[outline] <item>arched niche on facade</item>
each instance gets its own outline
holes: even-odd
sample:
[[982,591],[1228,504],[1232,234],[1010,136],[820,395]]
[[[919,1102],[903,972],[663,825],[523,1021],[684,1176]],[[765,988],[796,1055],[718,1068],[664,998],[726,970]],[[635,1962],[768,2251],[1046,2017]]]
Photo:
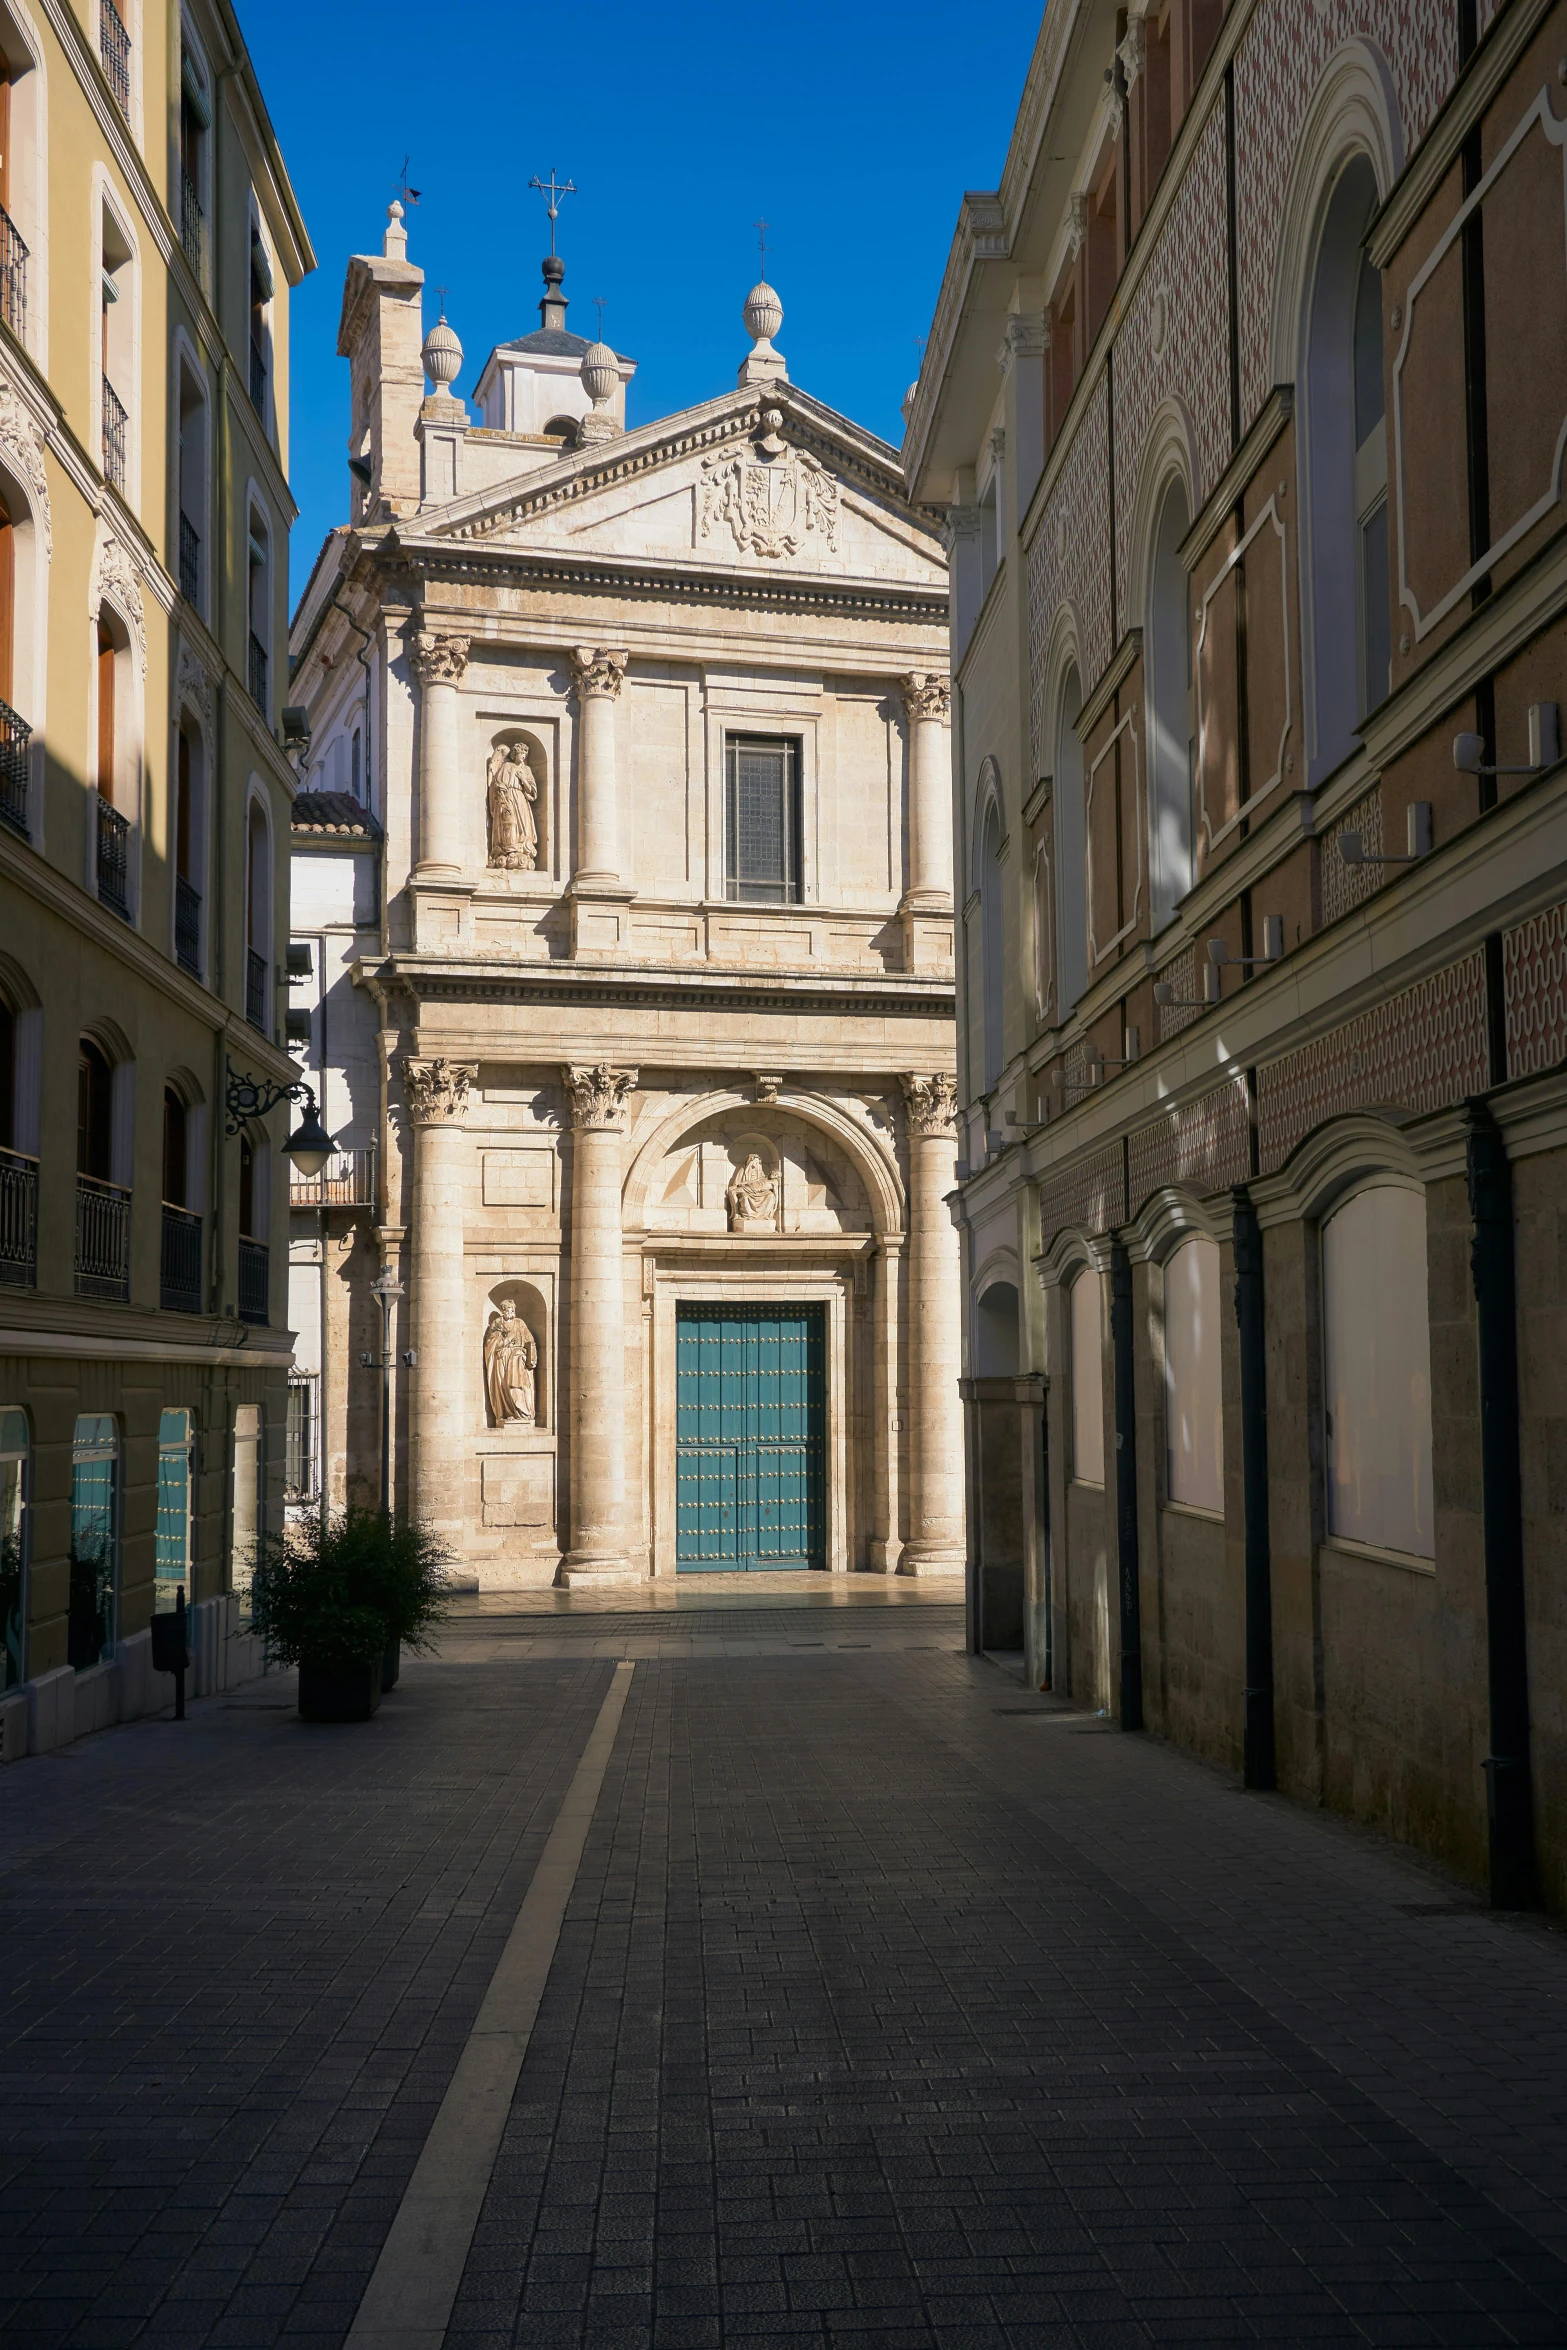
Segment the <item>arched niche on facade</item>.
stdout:
[[721,1233],[731,1228],[730,1184],[753,1148],[765,1167],[775,1163],[781,1190],[781,1229],[787,1233],[898,1233],[904,1226],[902,1187],[889,1152],[837,1104],[783,1089],[775,1100],[760,1103],[748,1093],[721,1093],[673,1106],[640,1146],[625,1182],[625,1224],[659,1230]]
[[548,1300],[539,1286],[523,1277],[507,1277],[492,1284],[486,1291],[481,1370],[487,1424],[493,1428],[548,1427],[552,1400],[549,1366],[550,1313]]
[[486,865],[492,870],[527,873],[546,870],[548,862],[549,759],[546,747],[539,734],[522,725],[506,725],[492,731],[485,754],[485,825]]
[[1006,1250],[982,1265],[974,1283],[971,1330],[972,1366],[976,1377],[1011,1377],[1019,1375],[1022,1363],[1021,1316],[1017,1260]]

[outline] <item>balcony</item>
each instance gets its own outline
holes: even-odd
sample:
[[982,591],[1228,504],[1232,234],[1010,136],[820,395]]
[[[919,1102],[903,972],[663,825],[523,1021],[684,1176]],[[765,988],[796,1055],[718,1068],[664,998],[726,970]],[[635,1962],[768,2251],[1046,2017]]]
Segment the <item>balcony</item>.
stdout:
[[0,1284],[30,1288],[36,1285],[36,1246],[38,1161],[10,1150],[0,1150]]
[[75,1288],[79,1296],[124,1302],[128,1296],[130,1194],[128,1189],[78,1173],[76,1189]]
[[194,607],[199,601],[200,577],[200,537],[190,519],[182,512],[179,518],[179,552],[178,556],[180,593]]
[[159,1306],[166,1310],[194,1313],[201,1312],[202,1217],[182,1208],[165,1203],[162,1207]]
[[206,238],[206,223],[196,186],[187,172],[181,168],[181,243],[187,259],[199,282],[205,282]]
[[103,417],[102,422],[103,463],[105,476],[114,488],[123,493],[126,487],[127,471],[128,412],[105,375],[102,380]]
[[252,629],[249,638],[249,659],[248,678],[251,697],[265,718],[268,711],[268,654],[265,646]]
[[124,918],[129,919],[128,867],[129,863],[129,823],[100,793],[97,797],[97,892],[100,902]]
[[31,729],[8,704],[0,700],[0,820],[25,838],[30,837],[28,817],[28,772]]
[[249,1324],[266,1325],[269,1319],[269,1250],[267,1244],[242,1236],[238,1243],[239,1320]]
[[100,53],[104,71],[112,93],[123,115],[129,118],[131,101],[131,44],[129,34],[112,0],[100,0]]
[[271,1035],[267,1015],[267,992],[268,966],[266,958],[249,948],[246,959],[246,997],[245,1010],[247,1020],[265,1035]]
[[374,1145],[338,1151],[319,1173],[308,1177],[295,1170],[290,1173],[289,1200],[290,1208],[367,1207],[375,1206],[376,1154]]
[[268,372],[265,353],[253,336],[249,346],[249,388],[251,401],[258,415],[265,421]]
[[176,956],[179,966],[193,977],[200,978],[200,924],[201,896],[191,883],[181,876],[175,876],[175,936]]
[[24,339],[26,322],[28,248],[4,208],[0,206],[0,315],[19,341]]

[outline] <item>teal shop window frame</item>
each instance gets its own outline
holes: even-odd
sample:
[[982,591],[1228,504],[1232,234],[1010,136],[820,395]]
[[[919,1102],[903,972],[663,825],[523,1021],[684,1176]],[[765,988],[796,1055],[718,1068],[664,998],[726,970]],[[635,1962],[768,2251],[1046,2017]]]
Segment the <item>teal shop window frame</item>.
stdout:
[[182,1588],[189,1602],[194,1597],[191,1581],[191,1509],[193,1476],[194,1414],[186,1408],[168,1407],[160,1413],[157,1513],[155,1531],[155,1612],[173,1611]]
[[119,1593],[120,1493],[120,1431],[113,1414],[83,1414],[77,1418],[73,1435],[68,1661],[79,1672],[113,1656],[116,1641]]

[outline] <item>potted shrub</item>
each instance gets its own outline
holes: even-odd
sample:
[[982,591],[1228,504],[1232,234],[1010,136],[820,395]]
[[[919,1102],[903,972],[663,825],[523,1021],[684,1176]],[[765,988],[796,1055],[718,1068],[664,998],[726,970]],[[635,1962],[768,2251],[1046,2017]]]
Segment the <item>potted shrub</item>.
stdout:
[[426,1527],[387,1520],[379,1512],[354,1509],[301,1521],[263,1546],[250,1596],[254,1626],[265,1642],[269,1661],[299,1666],[299,1713],[309,1721],[367,1720],[381,1702],[388,1650],[427,1647],[431,1630],[444,1610],[446,1552]]

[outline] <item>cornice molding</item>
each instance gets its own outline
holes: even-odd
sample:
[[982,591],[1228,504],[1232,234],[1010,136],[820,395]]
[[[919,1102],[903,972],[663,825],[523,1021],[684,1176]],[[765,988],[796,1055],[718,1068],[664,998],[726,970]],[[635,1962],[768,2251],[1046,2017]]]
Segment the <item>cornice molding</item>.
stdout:
[[501,973],[493,963],[442,958],[441,962],[396,950],[372,971],[360,969],[382,989],[400,988],[421,1003],[525,1003],[627,1008],[764,1011],[796,1015],[849,1008],[859,1017],[952,1019],[955,989],[919,975],[899,986],[895,978],[832,981],[805,977],[786,985],[742,974],[694,973],[690,979],[672,978],[666,966],[612,972],[601,965],[579,970],[555,966],[514,966]]
[[[832,582],[817,575],[737,575],[733,572],[651,568],[646,558],[580,557],[540,549],[476,548],[464,542],[432,537],[385,544],[371,553],[386,565],[410,570],[420,583],[418,601],[426,602],[424,581],[465,581],[580,588],[589,593],[641,598],[705,600],[721,606],[878,613],[929,623],[946,635],[950,596],[867,581]],[[489,615],[462,614],[472,622]]]

